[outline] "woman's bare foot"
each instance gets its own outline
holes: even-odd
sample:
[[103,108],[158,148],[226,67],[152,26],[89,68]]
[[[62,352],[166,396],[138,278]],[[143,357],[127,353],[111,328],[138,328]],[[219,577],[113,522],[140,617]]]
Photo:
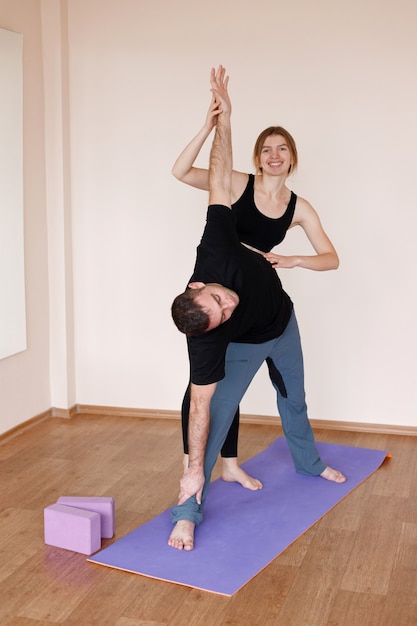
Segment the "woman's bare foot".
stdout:
[[319,475],[324,479],[338,483],[343,483],[346,481],[346,477],[339,471],[327,466],[323,472]]
[[195,524],[188,520],[179,520],[174,527],[172,531],[168,541],[168,545],[179,550],[184,550],[189,551],[193,550],[194,546],[194,534]]
[[263,486],[262,482],[246,473],[238,464],[236,457],[230,458],[222,458],[222,479],[227,482],[236,482],[240,484],[245,488],[252,490],[260,490]]

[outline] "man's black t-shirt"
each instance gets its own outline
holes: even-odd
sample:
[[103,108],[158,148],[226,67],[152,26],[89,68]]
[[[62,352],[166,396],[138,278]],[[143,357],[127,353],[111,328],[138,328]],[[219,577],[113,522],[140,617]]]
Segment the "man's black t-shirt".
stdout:
[[236,292],[239,296],[240,301],[229,320],[216,328],[199,336],[187,338],[190,362],[191,382],[198,385],[204,385],[217,382],[224,377],[225,354],[229,342],[248,343],[262,343],[278,337],[284,332],[290,318],[293,306],[289,297],[283,289],[276,271],[259,253],[251,251],[241,244],[236,234],[234,217],[230,209],[222,205],[211,205],[208,209],[206,226],[199,246],[193,274],[189,282],[200,281],[207,283],[218,283]]

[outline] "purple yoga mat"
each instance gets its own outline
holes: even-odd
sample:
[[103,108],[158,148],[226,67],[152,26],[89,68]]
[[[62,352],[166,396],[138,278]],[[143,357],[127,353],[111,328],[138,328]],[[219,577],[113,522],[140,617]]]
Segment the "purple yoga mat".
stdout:
[[242,465],[246,471],[260,479],[265,487],[259,491],[249,491],[234,483],[227,483],[219,479],[211,484],[205,507],[203,523],[196,528],[194,551],[178,551],[168,546],[167,541],[172,529],[170,508],[87,560],[91,562],[228,596],[232,595],[362,482],[378,469],[387,455],[385,451],[316,442],[316,446],[324,463],[342,471],[349,478],[344,484],[338,484],[316,477],[303,476],[296,473],[285,438],[279,437],[265,450]]

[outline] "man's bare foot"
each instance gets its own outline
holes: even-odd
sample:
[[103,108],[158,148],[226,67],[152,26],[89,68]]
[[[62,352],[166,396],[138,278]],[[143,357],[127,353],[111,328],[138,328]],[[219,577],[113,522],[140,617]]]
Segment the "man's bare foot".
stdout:
[[346,481],[346,477],[339,471],[327,466],[323,472],[319,475],[324,479],[338,483],[343,483]]
[[236,482],[240,484],[245,488],[252,490],[260,490],[263,486],[262,482],[246,473],[238,464],[236,456],[232,458],[222,458],[222,479],[227,482]]
[[194,534],[195,524],[188,520],[179,520],[174,527],[172,531],[168,541],[168,545],[179,550],[184,550],[189,551],[193,550],[194,546]]

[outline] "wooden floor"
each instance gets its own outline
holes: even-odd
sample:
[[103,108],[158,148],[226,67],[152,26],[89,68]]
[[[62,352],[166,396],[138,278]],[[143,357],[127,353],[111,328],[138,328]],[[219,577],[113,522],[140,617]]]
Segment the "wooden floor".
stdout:
[[[388,450],[392,453],[392,458],[231,598],[192,589],[88,563],[85,556],[45,545],[43,538],[43,509],[62,495],[93,495],[114,496],[116,505],[116,537],[102,542],[104,547],[163,511],[175,502],[181,468],[180,424],[175,420],[85,416],[80,415],[70,420],[52,418],[0,444],[0,626],[26,626],[44,624],[119,626],[222,626],[417,626],[417,437],[316,430],[316,440]],[[244,461],[262,450],[281,433],[279,426],[243,424],[240,436],[240,460]]]

